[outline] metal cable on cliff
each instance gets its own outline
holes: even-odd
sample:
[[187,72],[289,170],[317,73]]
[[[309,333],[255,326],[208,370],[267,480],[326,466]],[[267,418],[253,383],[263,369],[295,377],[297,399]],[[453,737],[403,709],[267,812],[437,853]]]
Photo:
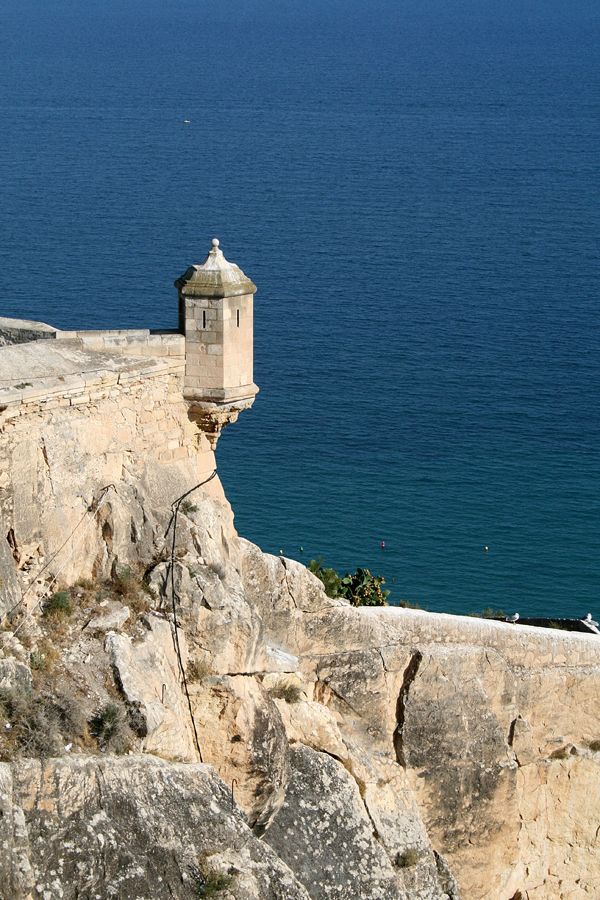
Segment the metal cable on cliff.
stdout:
[[171,507],[172,511],[171,519],[167,528],[166,535],[172,526],[172,534],[170,566],[171,601],[173,617],[173,639],[183,686],[186,697],[193,733],[194,743],[201,763],[203,759],[193,713],[186,675],[181,653],[178,631],[177,606],[177,593],[175,587],[175,556],[177,523],[180,505],[189,495],[212,480],[217,474],[216,468],[210,476],[187,491],[174,501]]

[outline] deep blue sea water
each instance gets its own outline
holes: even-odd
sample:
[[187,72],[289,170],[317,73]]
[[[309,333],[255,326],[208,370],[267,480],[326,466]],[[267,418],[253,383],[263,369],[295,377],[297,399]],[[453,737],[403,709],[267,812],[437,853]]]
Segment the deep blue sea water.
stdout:
[[395,596],[438,610],[466,612],[490,606],[531,614],[600,614],[600,357],[599,352],[600,8],[596,0],[304,0],[222,0],[218,3],[187,0],[2,0],[0,7],[0,314],[40,319],[65,327],[174,327],[177,296],[171,282],[191,263],[203,260],[213,235],[256,283],[256,380],[262,389],[253,410],[225,432],[219,445],[219,468],[241,532],[266,549],[306,560],[318,555],[341,570],[363,564],[385,574]]

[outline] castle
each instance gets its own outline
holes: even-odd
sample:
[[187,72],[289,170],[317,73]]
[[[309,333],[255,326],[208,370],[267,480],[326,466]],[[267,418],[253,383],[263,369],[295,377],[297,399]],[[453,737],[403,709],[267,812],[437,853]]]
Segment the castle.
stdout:
[[198,479],[215,468],[214,449],[223,427],[252,405],[258,389],[253,380],[253,296],[257,288],[238,266],[227,261],[215,238],[204,263],[190,266],[175,283],[179,297],[179,331],[143,330],[63,331],[43,323],[0,318],[0,516],[16,557],[24,564],[27,556],[35,555],[38,536],[46,535],[46,552],[54,552],[102,485],[120,482],[124,467],[131,466],[175,464],[192,470]]

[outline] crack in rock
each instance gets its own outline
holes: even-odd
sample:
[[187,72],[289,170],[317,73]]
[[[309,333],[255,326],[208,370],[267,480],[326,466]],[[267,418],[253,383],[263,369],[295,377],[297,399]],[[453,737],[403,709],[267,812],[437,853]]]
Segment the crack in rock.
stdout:
[[393,739],[396,758],[399,764],[405,769],[407,764],[403,738],[403,734],[405,722],[406,707],[411,687],[418,673],[424,655],[419,651],[414,651],[408,664],[404,672],[402,685],[399,693],[396,710],[396,719],[397,723]]

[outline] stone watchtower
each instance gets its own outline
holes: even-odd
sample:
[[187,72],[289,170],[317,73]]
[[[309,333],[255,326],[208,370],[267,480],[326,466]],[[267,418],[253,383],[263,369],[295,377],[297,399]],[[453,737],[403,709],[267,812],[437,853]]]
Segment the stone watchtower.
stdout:
[[226,260],[215,237],[205,263],[191,266],[175,283],[179,293],[179,317],[180,329],[185,335],[185,369],[184,396],[189,404],[191,416],[207,435],[214,449],[223,426],[236,420],[241,411],[252,406],[258,388],[253,381],[253,296],[257,288],[237,265]]

